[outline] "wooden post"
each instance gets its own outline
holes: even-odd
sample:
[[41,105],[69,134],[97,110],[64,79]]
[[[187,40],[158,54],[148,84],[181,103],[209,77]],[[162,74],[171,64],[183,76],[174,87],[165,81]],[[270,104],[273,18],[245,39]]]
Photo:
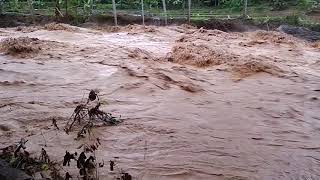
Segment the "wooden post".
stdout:
[[142,21],[143,27],[145,25],[144,12],[144,2],[145,1],[141,0],[141,4],[142,16]]
[[190,25],[191,19],[191,0],[188,0],[188,22]]
[[165,25],[167,25],[167,17],[166,4],[165,0],[162,0],[163,8],[163,9],[165,16]]
[[113,10],[114,20],[115,26],[118,26],[117,19],[116,5],[115,0],[112,0]]

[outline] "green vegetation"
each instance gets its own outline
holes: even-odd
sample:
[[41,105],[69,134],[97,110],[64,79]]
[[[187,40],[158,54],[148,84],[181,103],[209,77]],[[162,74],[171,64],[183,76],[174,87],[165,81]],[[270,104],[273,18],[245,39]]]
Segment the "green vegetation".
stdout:
[[[280,19],[290,24],[309,24],[313,22],[318,22],[320,18],[313,18],[313,16],[309,16],[307,13],[316,10],[320,11],[320,0],[248,0],[247,15],[251,18],[262,22],[269,21],[276,19]],[[55,16],[71,15],[80,20],[85,19],[91,15],[97,15],[112,14],[112,0],[31,0],[35,14]],[[191,15],[191,20],[205,20],[213,18],[223,19],[236,18],[241,17],[243,14],[245,0],[192,0]],[[167,12],[168,19],[186,19],[188,14],[188,0],[166,0]],[[141,0],[115,0],[118,14],[122,14],[141,15]],[[28,4],[28,0],[4,0],[2,12],[11,13],[18,13],[31,14],[30,5]],[[144,0],[145,15],[151,17],[158,17],[162,18],[165,16],[162,9],[162,0]]]

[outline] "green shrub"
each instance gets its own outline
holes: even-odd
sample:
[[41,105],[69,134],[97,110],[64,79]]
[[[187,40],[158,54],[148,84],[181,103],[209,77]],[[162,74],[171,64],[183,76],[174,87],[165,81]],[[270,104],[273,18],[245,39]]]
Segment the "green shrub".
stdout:
[[300,25],[300,17],[298,15],[294,14],[293,15],[289,15],[285,17],[285,22],[291,25]]
[[243,0],[222,0],[222,2],[221,2],[224,8],[229,8],[233,11],[241,11],[243,8]]
[[287,8],[288,7],[288,3],[284,0],[272,0],[271,7],[272,5],[273,10],[283,10]]

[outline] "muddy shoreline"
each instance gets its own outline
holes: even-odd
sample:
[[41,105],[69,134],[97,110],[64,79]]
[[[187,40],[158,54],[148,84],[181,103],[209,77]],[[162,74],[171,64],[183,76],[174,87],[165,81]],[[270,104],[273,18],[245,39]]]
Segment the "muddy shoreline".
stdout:
[[[113,16],[109,15],[94,15],[85,20],[70,16],[61,18],[58,19],[52,16],[36,15],[34,19],[30,15],[8,14],[0,15],[0,27],[13,27],[20,26],[43,25],[52,22],[65,23],[73,25],[81,26],[85,26],[91,23],[102,26],[105,25],[113,26]],[[216,29],[224,31],[233,32],[242,32],[250,30],[262,29],[266,30],[268,29],[273,30],[280,26],[282,22],[273,22],[267,25],[265,24],[256,24],[251,20],[237,19],[223,20],[213,19],[206,21],[193,21],[191,24],[198,27],[198,28],[203,27],[207,29]],[[142,20],[139,16],[134,16],[118,14],[118,21],[119,25],[123,26],[131,24],[141,24]],[[160,26],[164,25],[164,21],[160,19],[154,19],[149,17],[145,17],[145,21],[146,25],[153,25]],[[187,24],[187,20],[183,19],[174,19],[176,20],[168,19],[168,25],[176,25]]]

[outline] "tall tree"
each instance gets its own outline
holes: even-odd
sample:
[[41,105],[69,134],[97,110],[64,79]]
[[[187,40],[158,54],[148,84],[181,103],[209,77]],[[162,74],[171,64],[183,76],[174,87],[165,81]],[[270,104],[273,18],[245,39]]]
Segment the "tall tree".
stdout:
[[188,0],[188,22],[190,25],[191,19],[191,0]]
[[165,25],[167,25],[167,17],[166,4],[165,0],[162,0],[163,8],[164,13],[165,17]]
[[118,25],[117,21],[117,17],[116,6],[115,0],[112,0],[113,9],[114,21],[116,27]]
[[142,24],[145,25],[144,12],[144,2],[145,1],[141,0],[141,4],[142,18]]
[[246,19],[247,17],[247,10],[248,0],[244,0],[244,14],[243,14]]
[[65,6],[66,16],[68,16],[68,0],[65,0]]
[[4,13],[4,7],[3,9],[4,2],[3,1],[5,0],[0,0],[0,15]]

